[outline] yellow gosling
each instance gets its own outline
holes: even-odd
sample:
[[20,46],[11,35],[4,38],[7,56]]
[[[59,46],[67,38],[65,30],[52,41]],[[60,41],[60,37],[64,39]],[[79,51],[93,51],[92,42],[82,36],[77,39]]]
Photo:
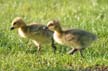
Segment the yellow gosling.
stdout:
[[18,32],[21,37],[31,39],[38,48],[38,51],[40,51],[41,47],[41,45],[47,44],[51,44],[51,45],[54,49],[55,52],[56,46],[55,48],[54,42],[52,38],[52,36],[53,32],[47,29],[48,30],[42,28],[46,27],[46,26],[41,24],[35,23],[34,23],[27,25],[26,24],[21,17],[17,17],[12,21],[12,25],[10,29],[12,30],[17,29],[18,29]]
[[55,41],[59,44],[64,45],[71,47],[73,47],[73,49],[72,49],[67,53],[69,54],[73,54],[77,51],[79,50],[82,57],[83,55],[82,54],[82,50],[92,43],[95,39],[96,40],[97,37],[95,37],[97,36],[89,32],[83,30],[75,29],[62,30],[61,26],[60,25],[59,21],[55,20],[51,20],[53,21],[49,21],[47,25],[47,28],[51,30],[52,31],[54,31],[53,37]]

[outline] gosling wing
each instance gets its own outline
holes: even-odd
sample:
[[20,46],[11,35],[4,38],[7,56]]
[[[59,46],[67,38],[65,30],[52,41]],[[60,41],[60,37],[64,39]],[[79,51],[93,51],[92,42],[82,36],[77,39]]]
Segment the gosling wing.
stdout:
[[96,39],[96,36],[93,34],[92,33],[81,30],[77,29],[73,29],[65,31],[65,40],[72,42],[79,43],[81,44],[79,45],[85,46],[89,44]]
[[46,29],[43,28],[47,26],[39,24],[33,24],[31,25],[30,26],[29,31],[30,31],[36,35],[44,35],[48,36],[52,34],[52,32],[50,30]]

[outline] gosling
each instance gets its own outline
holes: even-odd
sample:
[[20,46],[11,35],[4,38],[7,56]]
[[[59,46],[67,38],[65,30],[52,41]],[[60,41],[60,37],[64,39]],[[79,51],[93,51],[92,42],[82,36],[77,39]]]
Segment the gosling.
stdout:
[[47,29],[48,29],[54,32],[53,37],[56,43],[57,42],[59,44],[64,45],[70,47],[74,47],[67,53],[69,54],[73,54],[77,51],[80,51],[81,56],[83,56],[82,52],[83,50],[84,49],[89,45],[95,40],[96,40],[97,37],[95,37],[97,36],[89,32],[82,30],[76,29],[62,30],[61,25],[60,27],[60,22],[57,20],[51,20],[53,21],[49,21],[47,25]]
[[40,51],[41,47],[41,45],[47,44],[51,44],[51,45],[55,52],[56,49],[56,45],[55,47],[54,42],[52,35],[53,35],[53,32],[49,30],[47,30],[43,29],[47,26],[40,24],[36,23],[32,23],[28,25],[26,25],[26,24],[21,17],[17,17],[12,21],[12,25],[10,29],[11,30],[18,29],[18,32],[21,37],[31,39],[33,41],[37,48],[37,51]]

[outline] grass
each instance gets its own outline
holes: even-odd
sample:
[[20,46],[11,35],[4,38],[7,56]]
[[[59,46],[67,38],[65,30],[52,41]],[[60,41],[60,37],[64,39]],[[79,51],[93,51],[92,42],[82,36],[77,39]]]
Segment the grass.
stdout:
[[[108,62],[108,22],[108,0],[0,0],[0,70],[3,71],[91,71],[95,70],[100,71],[104,71],[105,67],[107,70]],[[69,48],[68,48],[64,46],[57,45],[57,52],[55,55],[52,51],[51,47],[46,45],[42,48],[42,50],[41,54],[36,53],[36,49],[34,45],[32,45],[32,42],[31,42],[26,39],[20,38],[16,31],[10,31],[11,21],[18,16],[23,17],[24,19],[27,23],[32,22],[39,22],[45,24],[50,20],[55,19],[59,19],[61,23],[62,27],[67,28],[77,28],[89,31],[94,33],[98,36],[98,40],[91,45],[89,49],[88,47],[83,53],[85,57],[86,58],[82,58],[79,53],[77,53],[74,55],[67,55],[66,52]]]

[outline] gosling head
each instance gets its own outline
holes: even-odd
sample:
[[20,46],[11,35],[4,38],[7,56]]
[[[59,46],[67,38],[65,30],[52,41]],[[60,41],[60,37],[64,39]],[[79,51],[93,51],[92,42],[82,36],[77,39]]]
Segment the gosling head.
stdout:
[[48,29],[52,31],[61,31],[61,29],[60,24],[58,20],[51,20],[53,21],[49,21],[47,25]]
[[21,17],[17,17],[12,21],[12,25],[10,29],[11,30],[12,30],[22,27],[26,25],[22,18]]

